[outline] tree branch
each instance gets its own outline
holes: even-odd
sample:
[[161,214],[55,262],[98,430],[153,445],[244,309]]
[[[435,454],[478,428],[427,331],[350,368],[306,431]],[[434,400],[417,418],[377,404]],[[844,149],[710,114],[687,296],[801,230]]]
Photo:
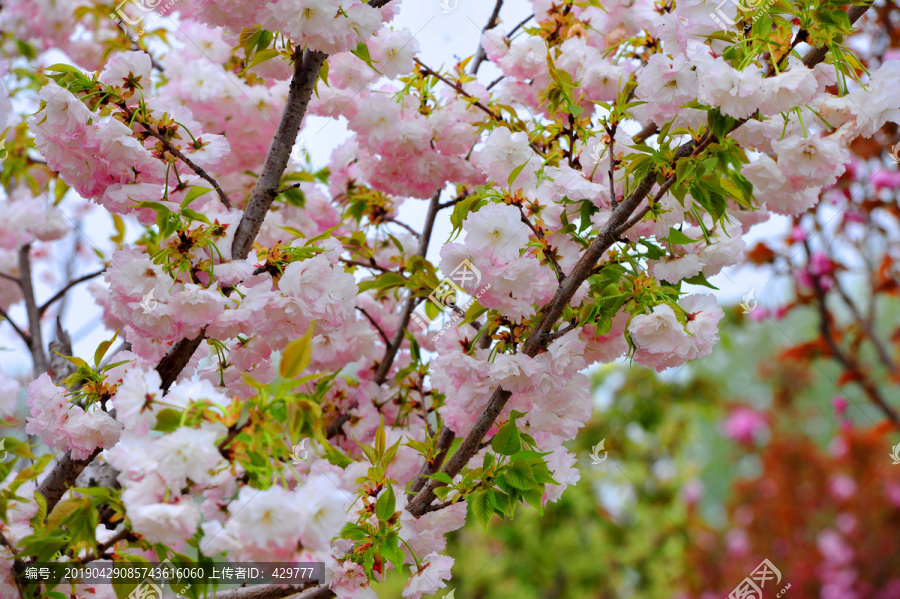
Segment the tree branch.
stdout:
[[6,538],[0,531],[0,545],[7,547],[14,558],[13,567],[13,578],[20,597],[24,598],[25,596],[19,579],[25,569],[25,565],[21,558],[20,558],[16,549]]
[[[191,160],[162,135],[151,127],[139,120],[136,120],[148,134],[160,141],[168,152],[175,156],[183,162],[199,176],[211,184],[219,196],[223,204],[228,208],[233,208],[227,195],[221,188],[217,181],[202,168]],[[132,111],[124,103],[115,105],[123,110],[130,121],[134,120]]]
[[426,476],[432,475],[440,469],[446,457],[446,454],[455,438],[455,433],[445,425],[441,429],[436,447],[436,453],[432,463],[426,462],[421,469],[408,495],[410,500],[419,492],[426,482]]
[[356,306],[356,310],[360,311],[369,321],[376,329],[379,333],[386,344],[390,344],[390,341],[382,328],[364,308]]
[[14,282],[20,287],[21,287],[21,282],[19,278],[2,272],[0,272],[0,278],[4,278]]
[[7,323],[11,324],[10,325],[27,346],[30,347],[30,339],[27,333],[21,330],[16,324],[2,308],[0,308],[0,317],[3,317]]
[[58,300],[62,298],[71,288],[80,283],[89,280],[102,274],[106,271],[106,267],[99,270],[70,281],[52,297],[39,307],[39,313],[42,314],[46,311],[48,307]]
[[306,594],[310,591],[315,591],[322,589],[331,594],[330,588],[318,586],[314,588],[310,588],[310,584],[318,584],[316,583],[282,586],[280,585],[252,586],[233,589],[211,594],[212,599],[279,599],[293,595],[295,595],[294,599],[305,599],[322,598],[335,595],[319,594]]
[[[854,375],[853,379],[863,390],[871,402],[878,406],[896,428],[900,430],[900,416],[884,399],[877,388],[861,369],[856,360],[841,349],[834,337],[831,322],[831,316],[827,308],[825,292],[818,276],[811,276],[819,315],[819,329],[822,337],[830,349],[835,359],[842,365],[845,370]],[[804,240],[803,244],[808,260],[812,256],[808,241]]]
[[232,246],[232,259],[245,259],[248,255],[265,217],[277,194],[282,176],[286,168],[316,82],[326,58],[325,54],[316,51],[304,50],[298,46],[294,52],[294,71],[290,86],[285,108],[266,157],[262,172],[255,184],[243,215],[238,225]]
[[19,260],[20,280],[28,319],[29,335],[29,348],[31,352],[33,361],[34,378],[47,371],[48,367],[47,357],[44,351],[41,324],[41,315],[36,302],[32,278],[30,255],[30,244],[25,244],[19,251]]
[[86,460],[74,460],[71,456],[71,452],[67,452],[61,457],[52,470],[40,484],[37,491],[46,498],[47,506],[47,514],[49,515],[70,486],[90,463],[103,449],[97,448]]
[[[386,348],[385,354],[376,371],[375,378],[376,384],[380,385],[385,382],[393,361],[404,339],[404,332],[409,322],[412,313],[418,301],[417,297],[410,295],[407,299],[403,309],[398,327],[391,341]],[[441,188],[431,198],[428,211],[419,244],[418,255],[425,258],[440,204]]]
[[[560,283],[565,279],[565,274],[559,264],[553,251],[548,242],[546,242],[546,249],[545,253],[555,273],[557,278]],[[545,237],[544,233],[536,228],[525,215],[523,207],[520,205],[518,206],[521,216],[521,221],[529,227],[530,229],[539,240],[544,241]]]
[[892,373],[897,373],[897,366],[883,342],[876,334],[871,323],[863,316],[859,309],[844,289],[837,276],[834,276],[834,287],[844,302],[848,307],[859,325],[869,338],[875,349],[881,363]]
[[[613,210],[610,218],[560,286],[550,303],[542,309],[537,324],[521,350],[530,357],[536,356],[552,340],[552,328],[580,285],[589,277],[594,266],[606,250],[617,240],[623,225],[652,189],[656,181],[656,172],[652,171],[644,178],[626,199]],[[479,450],[482,440],[508,401],[511,393],[498,387],[471,430],[442,471],[452,479]],[[421,516],[436,497],[433,490],[442,484],[430,478],[423,488],[407,506],[407,510],[417,517]],[[708,134],[698,142],[688,141],[677,149],[673,162],[697,154],[716,140],[712,135]],[[815,48],[804,57],[804,64],[810,69],[823,60],[827,52],[818,53]],[[865,11],[865,7],[854,7],[850,12],[851,22],[855,22]],[[676,179],[673,175],[667,179],[660,191],[673,185]],[[729,133],[743,125],[747,118],[733,125]]]
[[[495,27],[499,24],[499,14],[504,0],[497,0],[492,13],[486,25],[481,32],[483,33]],[[474,58],[470,72],[473,76],[476,75],[481,64],[486,57],[486,53],[480,39],[479,41],[479,45]]]
[[387,217],[382,220],[393,223],[405,229],[418,239],[420,236],[419,232],[415,231],[412,227],[394,218]]

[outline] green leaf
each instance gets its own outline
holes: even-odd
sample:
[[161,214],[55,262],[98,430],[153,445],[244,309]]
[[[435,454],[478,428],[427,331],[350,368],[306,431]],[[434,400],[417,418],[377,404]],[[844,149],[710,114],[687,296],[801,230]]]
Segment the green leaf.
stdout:
[[719,289],[713,285],[708,281],[703,273],[701,273],[689,278],[683,279],[683,282],[691,284],[705,286],[715,290]]
[[350,51],[362,60],[374,71],[379,74],[383,74],[377,70],[374,66],[374,62],[371,57],[367,45],[363,42],[359,42],[355,50]]
[[359,525],[352,523],[347,523],[342,531],[341,536],[343,538],[351,540],[362,540],[367,539],[369,535],[367,531]]
[[181,211],[182,214],[187,217],[193,221],[198,221],[208,225],[212,224],[210,220],[206,216],[201,213],[189,208],[183,208]]
[[693,239],[689,237],[682,232],[670,226],[668,236],[664,240],[669,242],[669,243],[681,245],[682,244],[688,244],[693,243],[699,241],[699,239]]
[[438,472],[434,474],[427,477],[446,484],[449,485],[453,485],[451,477],[447,474],[443,472]]
[[182,413],[172,408],[165,408],[158,413],[156,417],[157,421],[153,429],[160,432],[170,432],[175,430],[181,425]]
[[79,510],[90,506],[90,500],[83,497],[74,497],[58,503],[47,519],[47,527],[52,530],[60,527],[66,519]]
[[255,54],[245,70],[250,70],[262,63],[281,55],[281,52],[274,49],[268,48],[260,51]]
[[471,511],[486,531],[493,507],[489,497],[487,491],[483,489],[479,489],[469,494],[467,498],[469,507]]
[[491,447],[496,453],[504,455],[512,455],[521,450],[521,443],[518,431],[514,421],[510,421],[502,427],[494,436],[491,441]]
[[526,461],[522,460],[517,460],[511,464],[507,472],[507,481],[513,487],[525,491],[533,488],[538,485],[533,473],[532,469]]
[[313,321],[304,337],[295,340],[289,343],[283,351],[281,361],[279,367],[279,372],[283,379],[295,379],[309,364],[312,357],[312,338],[315,325],[315,321]]
[[385,290],[394,287],[405,286],[407,279],[395,272],[386,272],[373,279],[360,282],[358,285],[360,294],[361,292],[371,289]]
[[181,208],[185,208],[196,199],[209,192],[213,189],[200,186],[195,186],[190,189],[185,198],[181,203]]
[[386,521],[390,519],[394,514],[396,510],[396,500],[392,486],[388,483],[385,490],[381,495],[376,502],[375,513],[379,520]]
[[508,184],[511,186],[528,163],[527,161],[514,169],[510,174],[508,178]]
[[117,330],[111,340],[101,342],[94,354],[94,365],[98,367],[105,354],[109,348],[115,341],[119,332]]
[[397,533],[393,533],[388,536],[380,546],[380,554],[386,559],[397,567],[398,571],[402,568],[405,557],[404,553],[400,546],[400,542]]

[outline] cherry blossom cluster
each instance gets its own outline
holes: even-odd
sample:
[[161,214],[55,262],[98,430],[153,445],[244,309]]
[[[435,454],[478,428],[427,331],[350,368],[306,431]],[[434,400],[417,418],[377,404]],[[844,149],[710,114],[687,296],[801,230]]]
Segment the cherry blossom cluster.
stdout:
[[[493,513],[511,517],[521,502],[542,509],[580,479],[576,455],[565,447],[592,416],[590,366],[626,359],[662,372],[712,353],[724,313],[713,295],[692,288],[744,258],[744,234],[772,213],[796,215],[810,208],[844,171],[850,143],[900,119],[900,98],[890,93],[900,62],[887,61],[868,75],[849,79],[846,61],[807,63],[799,52],[755,42],[738,30],[723,36],[704,1],[576,3],[533,2],[534,21],[514,34],[502,26],[487,28],[480,45],[502,78],[484,84],[468,59],[444,71],[425,65],[413,33],[391,26],[400,4],[336,0],[178,0],[178,28],[188,41],[172,42],[168,52],[110,41],[109,59],[83,60],[71,39],[54,35],[65,19],[57,7],[43,23],[31,18],[25,0],[14,0],[1,19],[40,50],[57,47],[76,64],[49,67],[17,156],[38,155],[52,176],[141,234],[114,240],[102,281],[90,286],[106,325],[128,344],[105,358],[108,342],[92,363],[71,356],[74,373],[37,373],[28,387],[27,431],[53,449],[115,469],[117,484],[82,499],[74,489],[50,502],[118,516],[71,540],[71,560],[110,537],[107,523],[127,532],[107,555],[169,553],[193,547],[206,556],[241,561],[324,561],[327,587],[340,599],[376,597],[370,583],[403,573],[407,599],[444,589],[452,573],[444,536],[473,518],[484,524]],[[45,197],[12,185],[0,208],[0,273],[20,277],[18,252],[62,239],[71,231]],[[409,324],[412,312],[463,263],[477,273],[459,286],[478,300],[468,307],[445,306],[461,323],[438,336]],[[288,159],[305,113],[346,122],[349,134],[321,170]],[[38,507],[18,499],[15,526],[0,527],[10,542],[28,545],[47,531],[30,523]],[[403,202],[428,201],[426,229],[418,232],[401,222]],[[449,218],[455,236],[437,249],[431,235],[437,217]],[[33,491],[60,473],[45,461],[25,488]],[[0,286],[0,309],[24,301],[21,288]],[[788,39],[802,28],[783,16],[771,26]],[[75,597],[112,596],[103,587],[74,586]],[[309,458],[298,462],[291,452],[301,438],[311,442]],[[806,40],[829,29],[800,19]],[[84,24],[97,6],[78,3]],[[105,48],[106,22],[91,43]],[[0,372],[0,393],[17,385]],[[12,473],[0,489],[14,494]],[[0,403],[0,417],[15,411]]]

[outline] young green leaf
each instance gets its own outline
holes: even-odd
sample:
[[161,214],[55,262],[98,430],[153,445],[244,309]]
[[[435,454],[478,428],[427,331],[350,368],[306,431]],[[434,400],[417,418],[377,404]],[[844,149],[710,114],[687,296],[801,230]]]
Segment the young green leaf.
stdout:
[[315,320],[310,325],[306,335],[289,343],[283,352],[279,368],[279,372],[283,379],[294,379],[309,365],[312,355],[312,338],[315,325]]

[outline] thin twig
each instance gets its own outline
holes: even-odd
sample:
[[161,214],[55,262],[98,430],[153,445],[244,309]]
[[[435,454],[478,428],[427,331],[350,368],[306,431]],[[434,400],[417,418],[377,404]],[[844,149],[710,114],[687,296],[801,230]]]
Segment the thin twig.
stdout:
[[[404,339],[404,333],[413,311],[419,300],[416,296],[410,294],[405,303],[397,329],[391,341],[386,348],[385,354],[376,371],[374,379],[376,384],[380,385],[385,382],[394,359]],[[425,257],[434,226],[440,203],[441,189],[438,189],[432,197],[420,240],[418,255],[423,258]]]
[[99,270],[70,281],[52,297],[39,307],[39,313],[42,315],[47,309],[52,304],[63,297],[73,286],[96,277],[102,274],[106,271],[106,267]]
[[610,141],[607,150],[609,154],[609,180],[611,204],[614,210],[618,203],[616,197],[614,182],[615,159],[614,154],[615,135],[617,129],[617,125],[613,123],[612,127],[607,129]]
[[394,218],[389,217],[382,220],[393,223],[405,229],[417,238],[420,238],[420,233],[415,230],[410,226]]
[[395,272],[391,270],[380,266],[373,262],[366,262],[343,258],[338,259],[345,264],[368,268],[382,272]]
[[[504,0],[497,0],[492,13],[487,23],[483,29],[482,34],[495,27],[499,24],[499,14]],[[479,43],[478,49],[474,58],[470,72],[473,76],[476,75],[481,64],[486,57],[486,53],[482,43]]]
[[506,37],[509,38],[519,29],[522,27],[530,20],[534,17],[534,14],[531,14],[520,22],[508,33]]
[[[823,339],[830,349],[833,356],[844,368],[849,373],[855,375],[853,379],[864,391],[872,403],[879,407],[896,428],[900,429],[900,416],[883,398],[877,388],[863,372],[855,360],[841,349],[834,337],[831,322],[831,316],[827,308],[825,292],[818,276],[811,276],[812,282],[819,314],[819,329]],[[812,255],[808,241],[804,240],[803,244],[808,261]]]
[[[211,184],[224,204],[228,209],[233,207],[227,195],[222,189],[218,182],[201,167],[195,163],[185,155],[167,139],[157,131],[140,120],[137,120],[146,132],[161,142],[166,150],[175,156],[183,162],[199,176]],[[134,116],[131,110],[124,103],[116,105],[123,110],[130,121],[134,120]]]
[[[560,284],[565,278],[565,274],[558,263],[554,253],[548,242],[545,242],[547,248],[544,253],[550,262]],[[518,207],[521,215],[521,221],[528,226],[538,239],[544,241],[546,236],[532,224],[525,214],[523,208],[520,204]]]
[[10,280],[14,282],[20,287],[21,287],[21,282],[19,278],[2,272],[0,272],[0,278],[4,278]]
[[875,348],[880,361],[892,373],[897,373],[897,366],[882,341],[876,334],[870,322],[865,319],[856,305],[849,296],[841,284],[837,276],[833,277],[835,289],[848,307],[859,325],[865,332]]
[[382,328],[366,310],[360,306],[356,306],[356,310],[360,311],[369,321],[376,329],[379,333],[386,344],[390,344],[390,341]]
[[26,333],[16,325],[16,324],[2,308],[0,308],[0,315],[14,330],[23,341],[26,345],[30,347],[30,339],[27,333]]

